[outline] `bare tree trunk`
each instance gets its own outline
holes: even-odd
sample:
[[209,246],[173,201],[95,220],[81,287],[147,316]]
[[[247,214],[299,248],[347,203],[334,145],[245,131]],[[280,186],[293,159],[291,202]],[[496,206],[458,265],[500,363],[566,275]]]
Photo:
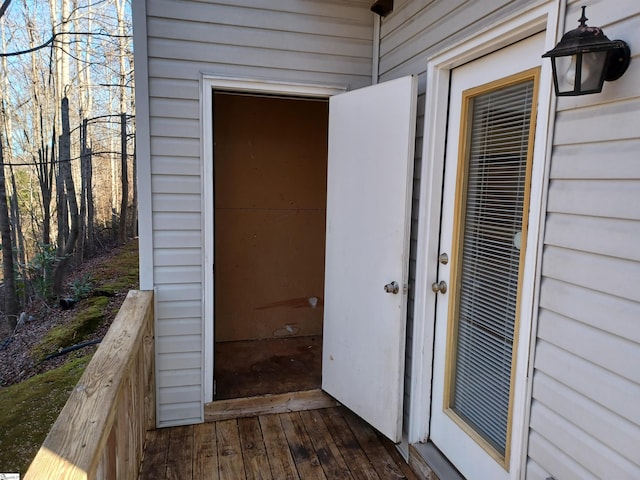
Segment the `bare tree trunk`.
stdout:
[[77,242],[76,255],[77,260],[80,262],[85,258],[86,234],[86,214],[87,208],[86,195],[87,191],[86,172],[86,153],[87,147],[86,143],[87,125],[87,120],[84,118],[80,131],[80,176],[81,182],[80,205],[80,220],[79,233]]
[[80,229],[78,251],[79,249],[79,258],[89,258],[93,253],[94,243],[94,234],[93,230],[94,220],[94,211],[92,189],[91,149],[87,146],[88,126],[88,120],[84,118],[81,130],[81,155],[80,159],[81,167],[81,192],[80,196],[81,200],[80,211],[81,225]]
[[121,244],[125,244],[127,237],[127,215],[128,199],[129,185],[128,178],[127,155],[127,117],[125,112],[120,115],[121,123],[121,197],[119,230],[119,240]]
[[66,268],[75,246],[78,234],[79,216],[78,208],[75,189],[71,171],[71,165],[69,111],[68,99],[65,97],[62,101],[61,115],[62,127],[63,131],[60,140],[60,161],[59,165],[64,184],[70,219],[70,225],[69,234],[65,242],[54,272],[53,286],[53,290],[56,295],[62,293],[62,284],[66,272]]
[[86,170],[87,192],[86,190],[87,198],[87,239],[89,251],[89,254],[92,255],[95,248],[95,232],[94,228],[95,220],[95,210],[93,192],[93,184],[92,180],[93,176],[92,159],[92,149],[88,147],[86,154]]
[[[8,159],[9,164],[13,158],[12,143],[13,138],[12,117],[9,106],[7,109],[7,99],[3,96],[1,100],[1,107],[2,111],[3,125],[5,132],[5,136],[7,143],[7,151],[5,155]],[[1,67],[0,72],[1,80],[0,84],[3,92],[8,92],[10,89],[10,85],[8,73],[9,71],[8,66],[7,57],[2,57]],[[0,19],[1,39],[2,51],[6,51],[7,47],[5,35],[5,28],[4,21]]]
[[[92,36],[87,36],[87,43],[85,51],[85,56],[84,60],[86,67],[84,70],[85,74],[84,80],[86,85],[85,112],[85,117],[90,118],[93,114],[93,87],[92,83],[91,70],[90,66],[92,62],[92,48],[91,44],[92,40]],[[91,2],[87,2],[87,31],[92,31],[92,25],[93,19]]]
[[8,323],[12,330],[16,327],[19,307],[17,297],[13,256],[13,248],[11,236],[9,216],[6,191],[2,135],[0,135],[0,230],[2,242],[2,246],[4,286],[4,315]]
[[64,247],[65,239],[68,235],[68,218],[67,203],[65,199],[64,184],[64,174],[62,164],[62,143],[59,138],[59,144],[58,161],[55,166],[56,170],[56,176],[55,180],[56,188],[56,197],[57,237],[57,256],[62,256],[62,252]]
[[[57,207],[56,211],[57,217],[57,256],[61,258],[64,246],[64,241],[67,235],[68,225],[67,221],[68,215],[64,192],[64,181],[62,165],[62,141],[58,139],[59,144],[58,153],[58,161],[56,165],[56,203]],[[55,106],[61,105],[65,83],[62,78],[64,53],[58,45],[63,44],[68,37],[65,35],[59,35],[57,44],[58,48],[53,49],[55,65],[54,71],[55,77],[54,88]],[[59,33],[63,33],[64,23],[62,26],[58,24],[58,0],[50,0],[50,13],[52,30]],[[56,118],[54,125],[58,128],[59,124]],[[55,162],[55,157],[51,160]]]
[[[19,198],[19,193],[13,168],[9,164],[11,175],[12,193],[11,197],[10,208],[11,226],[13,246],[17,245],[17,249],[14,248],[14,272],[18,273],[18,278],[26,279],[26,246],[24,234],[22,228],[22,223]],[[24,304],[26,300],[24,289],[20,292],[16,286],[16,296],[19,304]]]
[[127,102],[128,98],[126,81],[127,75],[127,42],[125,36],[125,14],[126,0],[115,0],[117,18],[119,73],[119,90],[121,129],[121,163],[120,167],[121,183],[121,196],[119,230],[119,239],[120,243],[125,243],[127,236],[127,214],[129,191],[128,171],[127,160],[127,128],[126,119]]
[[[49,70],[49,75],[53,74],[54,81],[52,82],[53,90],[53,96],[55,100],[56,109],[62,97],[61,91],[63,91],[61,79],[61,65],[63,54],[60,48],[53,48],[51,61],[53,65]],[[58,19],[58,0],[49,0],[51,30],[54,32],[59,32]],[[57,117],[54,124],[57,128],[58,125]],[[27,7],[28,2],[25,0],[25,7]],[[59,37],[59,39],[64,40],[63,36]]]
[[58,11],[58,0],[50,0],[50,13],[53,31],[60,34],[55,41],[58,48],[54,49],[56,58],[57,89],[56,92],[58,101],[67,96],[67,90],[70,86],[70,59],[71,49],[69,33],[71,23],[70,4],[69,0],[60,0],[61,4],[60,18],[57,17]]
[[132,209],[131,214],[131,231],[133,236],[136,237],[138,236],[138,203],[137,176],[137,163],[135,139],[134,142],[134,146],[132,156],[133,183]]
[[[53,179],[55,164],[53,163],[55,158],[55,128],[53,131],[50,153],[42,138],[38,156],[37,174],[42,198],[43,215],[42,238],[43,245],[51,245],[51,210]],[[40,117],[42,122],[42,113]]]
[[[67,91],[70,86],[70,73],[69,66],[70,48],[69,35],[68,35],[70,24],[70,7],[69,0],[49,0],[51,26],[53,31],[59,34],[55,40],[53,52],[55,65],[54,72],[54,99],[55,111],[62,104],[63,100],[67,95]],[[64,199],[60,192],[64,190],[64,180],[59,173],[56,182],[56,186],[58,202],[58,225],[63,227],[58,233],[58,250],[60,253],[61,244],[68,235],[68,225],[66,221],[60,222],[62,215],[65,220],[68,216]],[[61,119],[55,115],[53,121],[59,132],[61,129]],[[60,2],[60,11],[58,8]]]
[[22,229],[22,224],[18,194],[19,193],[13,169],[9,164],[11,173],[12,192],[11,201],[11,214],[13,229],[14,229],[18,247],[15,258],[21,266],[26,264],[25,257],[25,246],[24,235]]
[[[3,266],[4,304],[4,314],[10,327],[14,329],[16,325],[19,306],[15,276],[15,247],[17,238],[22,238],[20,229],[17,199],[17,190],[13,182],[13,201],[8,205],[5,165],[5,156],[2,133],[0,135],[0,226],[2,246]],[[11,113],[8,109],[6,100],[3,95],[0,99],[0,112],[7,141],[8,162],[10,162],[13,156],[12,146],[13,134]],[[1,80],[0,84],[3,92],[9,92],[9,83],[7,58],[3,56],[1,66]],[[2,50],[6,52],[6,44],[4,20],[0,20],[1,28],[1,40]],[[3,14],[10,2],[6,0],[0,8]],[[15,218],[14,229],[11,228],[11,218]]]
[[[56,131],[55,122],[57,117],[54,113],[53,119],[51,141],[51,146],[48,145],[48,133],[45,127],[45,121],[43,111],[48,111],[52,99],[55,95],[50,95],[47,90],[41,90],[41,86],[38,81],[40,64],[36,53],[34,50],[30,55],[30,71],[28,75],[32,80],[29,86],[30,94],[31,113],[32,117],[30,136],[33,140],[32,157],[40,189],[40,198],[42,205],[42,223],[40,232],[34,238],[40,238],[39,242],[45,245],[51,245],[51,212],[53,196],[53,186],[55,167],[56,150],[55,146],[56,140]],[[33,19],[28,18],[25,27],[28,35],[30,48],[34,49],[37,43],[36,34],[37,28]],[[30,7],[28,0],[23,0],[23,8],[26,13]],[[57,88],[54,81],[53,90]]]
[[118,185],[117,178],[118,174],[117,170],[117,161],[115,151],[115,140],[112,138],[110,142],[111,148],[110,162],[111,166],[111,236],[113,241],[117,240],[118,236],[117,232],[118,226],[117,215],[118,193]]

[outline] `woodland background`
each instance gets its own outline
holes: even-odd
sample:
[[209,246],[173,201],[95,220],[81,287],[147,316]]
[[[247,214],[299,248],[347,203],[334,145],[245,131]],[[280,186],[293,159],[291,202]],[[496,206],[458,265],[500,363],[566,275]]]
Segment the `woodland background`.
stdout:
[[133,61],[130,0],[0,0],[0,226],[2,253],[2,287],[0,299],[1,327],[12,332],[24,319],[23,308],[34,300],[60,300],[69,270],[107,245],[122,243],[136,234],[137,214]]

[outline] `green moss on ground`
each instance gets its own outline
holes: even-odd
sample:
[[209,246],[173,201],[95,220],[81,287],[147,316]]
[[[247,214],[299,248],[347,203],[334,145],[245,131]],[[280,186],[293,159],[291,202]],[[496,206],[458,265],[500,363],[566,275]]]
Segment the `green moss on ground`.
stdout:
[[101,326],[105,319],[105,310],[109,303],[109,298],[101,296],[99,297],[93,297],[83,301],[77,307],[78,312],[74,317],[72,321],[65,323],[51,329],[37,346],[32,349],[32,356],[40,362],[48,355],[56,352],[64,348],[80,343],[89,337]]
[[118,294],[138,287],[139,267],[138,242],[134,240],[124,245],[116,255],[101,263],[94,268],[91,273],[91,280],[92,290],[88,292],[89,298],[79,301],[74,308],[74,319],[50,330],[40,343],[32,349],[32,357],[41,362],[46,356],[68,347],[81,343],[90,338],[95,331],[109,318],[113,317],[119,308],[121,302],[111,302],[111,298]]
[[69,395],[79,380],[92,355],[87,355],[80,358],[75,358],[58,368],[33,377],[21,383],[0,389],[0,452],[0,472],[18,472],[24,474],[67,400]]
[[136,288],[139,283],[139,265],[138,242],[134,240],[129,242],[123,246],[118,254],[107,262],[104,262],[95,268],[91,273],[92,283],[97,287],[94,289],[104,295],[114,294],[124,289]]

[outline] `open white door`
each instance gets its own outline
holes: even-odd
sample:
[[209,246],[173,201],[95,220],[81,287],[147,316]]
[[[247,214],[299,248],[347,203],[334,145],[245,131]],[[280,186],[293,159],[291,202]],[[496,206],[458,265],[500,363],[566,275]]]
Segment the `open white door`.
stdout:
[[327,220],[323,362],[323,389],[333,396],[393,441],[400,442],[402,431],[402,409],[409,245],[417,88],[417,77],[406,77],[331,97],[329,119],[329,149],[327,191]]

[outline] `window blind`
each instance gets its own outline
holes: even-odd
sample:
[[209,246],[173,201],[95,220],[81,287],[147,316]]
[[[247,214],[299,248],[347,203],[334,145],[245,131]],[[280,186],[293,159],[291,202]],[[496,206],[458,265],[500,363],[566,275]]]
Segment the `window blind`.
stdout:
[[507,443],[512,363],[520,265],[520,247],[526,187],[530,126],[534,86],[533,80],[520,83],[500,88],[471,98],[466,166],[466,188],[461,228],[462,242],[462,257],[460,266],[455,365],[450,407],[504,457]]

